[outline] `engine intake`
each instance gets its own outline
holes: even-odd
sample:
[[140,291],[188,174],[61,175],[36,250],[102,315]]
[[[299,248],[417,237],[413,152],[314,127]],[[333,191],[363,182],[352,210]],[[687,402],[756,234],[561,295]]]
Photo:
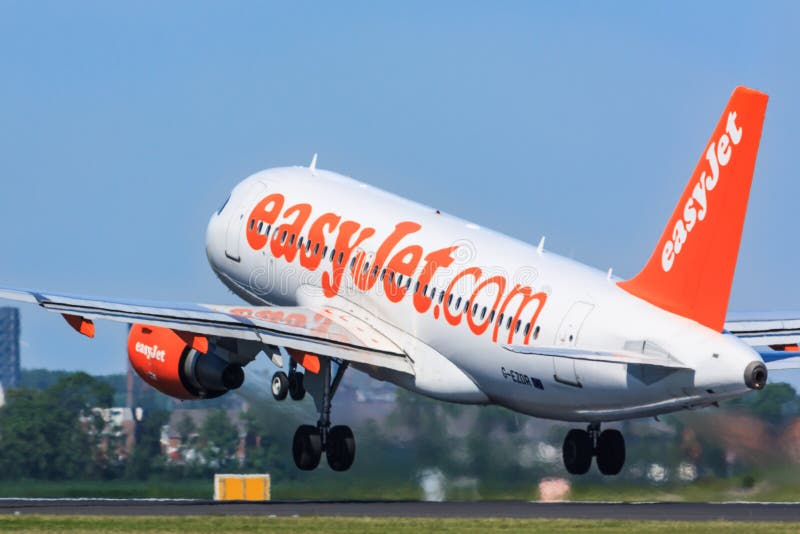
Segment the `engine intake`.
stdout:
[[166,328],[135,324],[130,331],[128,341],[128,354],[132,367],[143,380],[156,389],[175,398],[186,399],[213,398],[240,387],[245,379],[242,367],[235,363],[231,363],[209,350],[209,344],[205,338],[198,339],[195,335]]

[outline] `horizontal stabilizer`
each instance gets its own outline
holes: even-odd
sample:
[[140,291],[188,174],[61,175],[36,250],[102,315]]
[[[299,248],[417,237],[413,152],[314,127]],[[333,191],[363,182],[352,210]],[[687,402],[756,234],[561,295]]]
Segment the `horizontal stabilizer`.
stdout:
[[800,352],[794,351],[782,351],[764,350],[759,352],[769,371],[783,370],[800,369]]
[[776,311],[774,312],[738,312],[728,314],[725,324],[725,330],[738,337],[751,346],[756,347],[800,344],[800,311]]

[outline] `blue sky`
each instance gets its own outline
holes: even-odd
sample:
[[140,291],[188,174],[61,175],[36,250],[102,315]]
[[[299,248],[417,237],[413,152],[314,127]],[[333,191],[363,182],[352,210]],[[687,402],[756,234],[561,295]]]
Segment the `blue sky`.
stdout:
[[[545,233],[549,249],[626,277],[635,274],[648,257],[733,87],[743,83],[771,94],[730,309],[800,309],[796,206],[800,188],[794,163],[800,138],[799,4],[775,2],[484,2],[335,2],[36,2],[0,0],[0,284],[108,296],[228,303],[234,300],[208,269],[203,246],[205,223],[236,182],[261,168],[306,163],[319,151],[319,167],[341,172],[535,243]],[[22,366],[117,372],[125,369],[124,327],[102,323],[93,342],[73,334],[58,316],[24,306]]]

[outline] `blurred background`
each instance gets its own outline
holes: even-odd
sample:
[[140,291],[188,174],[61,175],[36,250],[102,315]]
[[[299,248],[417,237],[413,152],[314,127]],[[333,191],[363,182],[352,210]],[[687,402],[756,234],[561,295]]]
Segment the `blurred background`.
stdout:
[[[625,277],[635,274],[648,257],[732,89],[742,83],[769,93],[770,100],[731,301],[732,310],[782,310],[798,308],[795,200],[800,194],[794,163],[800,118],[800,75],[797,66],[800,5],[794,2],[547,3],[373,2],[64,2],[0,0],[0,285],[99,295],[200,302],[235,302],[207,267],[203,245],[206,221],[240,179],[263,168],[307,163],[317,151],[320,167],[340,172],[533,243],[546,234],[548,249]],[[359,438],[356,466],[346,474],[296,472],[290,457],[290,436],[297,423],[313,417],[311,402],[277,404],[267,398],[268,362],[249,370],[244,392],[204,404],[173,402],[127,378],[124,325],[102,324],[94,341],[76,335],[56,316],[27,307],[0,315],[3,398],[0,423],[0,494],[31,493],[209,496],[208,475],[218,469],[273,472],[275,496],[472,498],[537,497],[541,480],[555,478],[554,491],[569,485],[572,498],[693,498],[798,500],[792,487],[800,460],[796,373],[774,373],[766,390],[720,408],[625,424],[630,456],[621,477],[566,479],[558,457],[565,427],[492,408],[463,407],[427,401],[349,372],[334,408],[337,420],[351,425]]]
[[9,389],[0,416],[0,496],[211,497],[213,473],[270,473],[273,498],[384,499],[460,499],[711,500],[795,501],[798,497],[796,480],[800,470],[800,398],[789,384],[773,383],[761,392],[716,408],[612,425],[625,431],[628,461],[619,477],[602,477],[594,468],[586,476],[570,477],[562,466],[561,443],[571,425],[534,419],[499,408],[454,405],[422,398],[355,372],[348,373],[335,399],[333,414],[337,423],[350,425],[357,437],[356,462],[351,470],[340,474],[324,468],[311,472],[297,471],[291,458],[291,439],[297,424],[317,420],[313,400],[275,402],[267,391],[273,368],[264,360],[249,365],[246,384],[241,390],[210,401],[176,401],[123,374],[94,377],[87,374],[42,370],[22,370],[19,388]]

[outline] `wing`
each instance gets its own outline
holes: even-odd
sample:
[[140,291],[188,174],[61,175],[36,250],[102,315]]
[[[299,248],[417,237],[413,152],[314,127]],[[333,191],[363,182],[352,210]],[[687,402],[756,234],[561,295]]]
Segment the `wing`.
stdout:
[[506,349],[517,353],[577,360],[582,360],[620,364],[631,364],[676,369],[690,369],[690,367],[667,355],[657,355],[641,352],[624,350],[614,351],[564,347],[552,347],[504,345]]
[[757,312],[755,313],[730,313],[726,319],[725,328],[726,330],[757,350],[761,355],[770,370],[791,369],[800,368],[800,312]]
[[334,308],[225,306],[185,303],[166,303],[131,300],[98,298],[6,288],[0,288],[0,298],[36,304],[49,311],[61,313],[73,328],[90,337],[94,335],[93,319],[103,319],[126,323],[140,323],[200,334],[261,342],[266,345],[273,345],[394,370],[414,375],[409,357],[388,338],[358,318]]

